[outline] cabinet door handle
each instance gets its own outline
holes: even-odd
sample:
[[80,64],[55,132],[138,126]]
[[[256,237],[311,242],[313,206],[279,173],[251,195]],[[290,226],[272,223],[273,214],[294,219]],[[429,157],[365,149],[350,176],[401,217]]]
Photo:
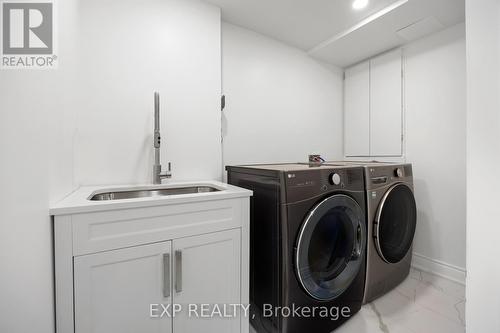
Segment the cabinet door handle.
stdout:
[[163,255],[163,294],[164,298],[166,298],[170,297],[170,253],[169,255],[168,253]]
[[175,269],[176,273],[175,284],[175,289],[177,293],[183,292],[182,291],[182,251],[180,250],[176,250],[175,253]]

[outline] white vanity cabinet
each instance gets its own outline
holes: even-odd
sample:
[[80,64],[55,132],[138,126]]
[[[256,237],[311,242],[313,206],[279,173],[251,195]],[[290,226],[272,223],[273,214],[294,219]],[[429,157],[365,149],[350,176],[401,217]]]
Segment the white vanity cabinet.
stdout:
[[344,148],[346,157],[400,157],[403,153],[403,82],[402,52],[400,48],[374,58],[345,70],[344,93],[344,115],[345,143]]
[[[240,282],[240,230],[235,229],[226,231],[174,240],[174,255],[175,259],[174,272],[176,276],[174,283],[173,300],[174,304],[217,304],[224,305],[239,304],[241,291]],[[181,312],[174,318],[173,327],[175,332],[240,332],[240,322],[238,318],[225,318],[213,317],[209,319],[201,317],[201,310],[198,306],[196,315],[189,317],[186,311]],[[178,285],[179,281],[183,285]]]
[[166,317],[156,320],[151,320],[149,312],[150,304],[171,304],[171,270],[170,265],[171,241],[146,245],[75,257],[74,262],[75,331],[79,332],[123,332],[168,333],[172,332],[172,318]]
[[[206,304],[211,311],[216,305],[222,310],[225,304],[228,309],[234,309],[233,305],[248,305],[249,251],[249,191],[225,184],[216,183],[228,190],[206,194],[197,194],[160,199],[120,200],[104,203],[82,201],[92,189],[82,189],[51,210],[54,221],[56,305],[56,321],[57,333],[191,333],[199,332],[216,333],[248,333],[248,319],[238,307],[237,316],[224,317],[216,315],[208,320],[200,306]],[[176,305],[179,311],[172,317]]]

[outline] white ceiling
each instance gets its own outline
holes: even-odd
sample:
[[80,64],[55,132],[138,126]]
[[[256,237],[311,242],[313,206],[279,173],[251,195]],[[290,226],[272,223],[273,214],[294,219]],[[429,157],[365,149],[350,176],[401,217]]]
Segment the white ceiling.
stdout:
[[[399,46],[411,40],[464,21],[465,13],[465,0],[411,0],[386,14],[368,22],[363,21],[390,6],[398,4],[402,0],[370,0],[368,7],[359,11],[352,10],[352,0],[204,0],[221,8],[223,20],[266,35],[309,52],[312,56],[339,66],[344,67],[394,47]],[[420,22],[404,31],[397,33],[401,29],[411,25]],[[357,27],[361,23],[365,24]]]

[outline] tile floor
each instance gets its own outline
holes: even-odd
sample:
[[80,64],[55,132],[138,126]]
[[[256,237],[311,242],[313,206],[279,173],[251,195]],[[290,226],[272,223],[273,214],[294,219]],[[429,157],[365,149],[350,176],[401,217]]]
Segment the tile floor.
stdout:
[[[409,277],[393,291],[369,304],[365,305],[355,316],[334,332],[336,333],[465,333],[465,286],[434,275],[412,269]],[[251,328],[250,333],[255,332]]]

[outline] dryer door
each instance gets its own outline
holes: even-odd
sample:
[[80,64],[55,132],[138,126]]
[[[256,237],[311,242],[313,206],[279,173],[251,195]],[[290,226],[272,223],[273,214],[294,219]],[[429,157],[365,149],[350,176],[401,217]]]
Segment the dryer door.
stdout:
[[362,209],[355,200],[345,195],[334,195],[319,203],[310,211],[301,227],[297,243],[295,261],[295,267],[298,278],[302,286],[309,295],[318,300],[332,300],[339,296],[349,287],[363,265],[365,251],[366,237],[365,216]]
[[400,183],[393,186],[384,194],[375,217],[374,226],[374,237],[377,250],[382,259],[388,263],[398,263],[403,259],[411,248],[415,232],[417,215],[416,210],[416,205],[413,192],[407,185]]

